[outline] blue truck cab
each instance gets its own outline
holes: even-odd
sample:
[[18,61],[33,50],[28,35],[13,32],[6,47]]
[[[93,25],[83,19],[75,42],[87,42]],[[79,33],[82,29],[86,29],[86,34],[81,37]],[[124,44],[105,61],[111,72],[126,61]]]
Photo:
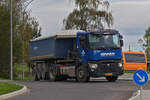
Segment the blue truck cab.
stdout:
[[79,32],[77,33],[76,42],[78,50],[79,56],[80,54],[80,59],[81,63],[83,63],[87,64],[88,67],[89,65],[89,73],[91,77],[102,77],[102,76],[106,77],[107,80],[111,81],[115,81],[118,77],[118,76],[123,74],[122,56],[122,50],[123,42],[122,37],[119,32],[115,30],[107,29],[108,30],[103,30],[95,32]]

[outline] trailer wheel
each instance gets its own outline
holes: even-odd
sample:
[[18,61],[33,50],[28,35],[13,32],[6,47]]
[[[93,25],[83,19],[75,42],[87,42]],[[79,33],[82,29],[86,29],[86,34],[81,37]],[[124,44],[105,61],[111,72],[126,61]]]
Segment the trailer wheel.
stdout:
[[40,81],[40,77],[38,73],[36,72],[38,72],[36,68],[37,67],[34,67],[32,72],[34,77],[35,82],[36,81]]
[[35,81],[39,81],[39,79],[37,73],[35,73],[34,81],[35,79]]
[[45,80],[45,72],[42,72],[41,75],[41,80]]
[[45,79],[43,80],[49,80],[50,79],[47,71],[45,74]]
[[118,78],[118,76],[106,76],[106,79],[110,82],[115,82]]
[[49,74],[50,81],[56,81],[56,76],[54,72],[52,71],[50,71]]
[[76,71],[76,80],[79,82],[85,82],[89,81],[90,77],[87,69],[84,65],[84,67],[81,66],[77,68]]
[[57,79],[57,70],[58,70],[56,66],[52,65],[54,66],[50,67],[49,74],[50,81],[56,81]]

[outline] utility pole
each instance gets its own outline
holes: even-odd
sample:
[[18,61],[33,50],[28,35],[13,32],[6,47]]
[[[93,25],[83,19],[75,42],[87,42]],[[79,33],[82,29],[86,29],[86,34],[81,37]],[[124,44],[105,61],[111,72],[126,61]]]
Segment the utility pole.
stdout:
[[[24,56],[25,58],[24,53],[25,49],[24,48],[24,34],[22,37],[22,46],[23,52],[22,50],[23,55],[21,56],[23,56],[22,63],[22,78],[24,81],[24,67],[25,65]],[[23,35],[25,31],[25,26],[24,22],[25,18],[24,19],[25,13],[25,9],[23,12],[23,27],[22,31]]]
[[13,80],[13,0],[10,0],[10,79]]
[[129,50],[127,51],[131,51],[131,48],[129,43]]

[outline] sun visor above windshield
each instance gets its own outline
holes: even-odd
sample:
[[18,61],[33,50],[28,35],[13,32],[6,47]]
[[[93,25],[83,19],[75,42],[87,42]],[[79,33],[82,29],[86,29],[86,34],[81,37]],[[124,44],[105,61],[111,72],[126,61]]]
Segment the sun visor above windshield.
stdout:
[[94,35],[98,34],[96,35],[100,34],[98,35],[103,34],[119,34],[119,31],[111,29],[104,29],[106,30],[101,30],[93,32],[90,33],[92,34],[96,34]]

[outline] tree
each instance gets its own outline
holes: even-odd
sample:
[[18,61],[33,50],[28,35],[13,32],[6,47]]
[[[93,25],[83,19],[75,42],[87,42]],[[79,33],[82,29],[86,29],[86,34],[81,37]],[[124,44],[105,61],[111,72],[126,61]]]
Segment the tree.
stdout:
[[8,78],[9,76],[9,72],[10,58],[9,60],[10,56],[9,49],[10,49],[9,47],[10,43],[9,41],[10,37],[9,30],[8,26],[10,25],[9,22],[9,11],[5,9],[5,6],[1,5],[0,6],[0,77],[4,77]]
[[[14,43],[14,47],[17,43],[19,48],[13,51],[17,53],[14,55],[18,56],[14,58],[17,58],[15,61],[19,63],[22,63],[23,59],[25,63],[28,63],[29,61],[29,42],[30,40],[38,37],[41,36],[41,26],[40,28],[39,24],[34,17],[31,17],[30,12],[26,10],[27,4],[28,6],[30,2],[34,0],[17,0],[14,4],[15,8],[14,6],[14,15],[15,13],[14,19],[18,21],[14,22],[15,23],[14,28],[15,38],[16,36]],[[21,58],[21,59],[18,60],[18,58]],[[19,51],[21,52],[18,52]]]
[[[66,18],[68,19],[64,19],[63,24],[64,22],[65,29],[75,29],[84,30],[86,31],[92,29],[99,29],[104,28],[104,23],[107,23],[107,26],[110,27],[113,23],[113,18],[111,12],[107,11],[109,10],[109,2],[101,0],[75,0],[75,2],[76,8],[72,11],[74,12],[70,13],[68,17]],[[99,8],[102,8],[100,11]]]
[[[14,64],[21,64],[23,59],[26,62],[24,63],[28,63],[29,59],[29,41],[32,39],[37,37],[41,35],[41,28],[35,18],[31,16],[29,11],[27,11],[25,5],[23,1],[30,1],[28,0],[12,0],[14,1],[13,4],[13,50],[14,56],[13,54]],[[9,77],[10,59],[10,9],[9,9],[10,4],[9,1],[11,0],[1,0],[0,3],[0,41],[0,62],[0,77],[4,77],[7,78]]]
[[149,62],[150,60],[150,26],[145,32],[145,36],[144,34],[143,39],[139,39],[138,42],[143,48],[143,49],[147,55],[147,58]]

